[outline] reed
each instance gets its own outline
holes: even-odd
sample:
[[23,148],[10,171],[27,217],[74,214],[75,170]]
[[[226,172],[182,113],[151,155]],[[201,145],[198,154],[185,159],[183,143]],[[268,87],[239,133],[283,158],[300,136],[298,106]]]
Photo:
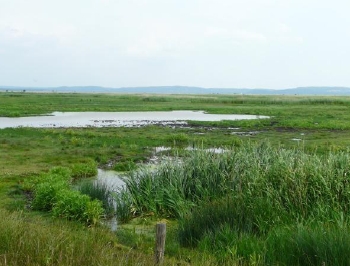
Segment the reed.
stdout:
[[107,216],[111,216],[115,214],[115,205],[112,193],[108,187],[108,185],[104,183],[100,182],[96,182],[86,181],[88,182],[83,182],[78,188],[79,191],[83,194],[88,195],[92,200],[96,199],[102,202],[102,205],[104,209]]
[[349,257],[344,255],[350,253],[350,229],[348,224],[331,223],[326,224],[314,223],[315,224],[287,226],[272,230],[267,238],[266,243],[265,264],[292,265],[349,265],[350,261]]
[[[246,146],[234,152],[230,152],[230,165],[234,167],[230,170],[226,168],[227,193],[221,194],[227,196],[208,203],[203,201],[202,206],[193,211],[191,216],[185,220],[191,224],[201,219],[207,222],[208,226],[200,226],[203,232],[207,231],[212,224],[231,224],[241,230],[247,227],[257,234],[264,234],[277,224],[283,224],[295,220],[302,221],[312,219],[323,221],[334,219],[335,213],[348,213],[350,194],[350,186],[346,178],[350,173],[350,157],[348,153],[343,152],[335,154],[330,152],[327,156],[309,155],[300,150],[288,150],[273,148],[267,144],[255,146]],[[222,217],[222,222],[217,221],[218,217]],[[218,187],[223,183],[217,182]]]
[[[331,152],[325,155],[307,154],[301,149],[291,150],[275,147],[266,142],[258,144],[251,144],[233,148],[219,154],[210,151],[196,150],[184,157],[166,161],[155,169],[143,169],[132,173],[125,179],[126,187],[118,196],[128,197],[129,212],[135,216],[152,215],[179,218],[179,240],[182,245],[192,247],[205,246],[205,242],[215,243],[207,248],[213,252],[218,249],[221,261],[231,252],[227,248],[236,249],[237,259],[243,258],[246,264],[253,258],[259,261],[266,257],[266,240],[271,232],[277,228],[299,224],[309,224],[314,220],[321,225],[339,221],[339,213],[343,213],[347,222],[350,198],[350,185],[348,178],[350,171],[350,156],[348,152]],[[226,241],[231,239],[230,235],[236,235],[237,243],[233,244]],[[305,242],[312,242],[311,238],[305,238]],[[249,248],[250,244],[257,248]],[[332,227],[328,234],[332,234]]]

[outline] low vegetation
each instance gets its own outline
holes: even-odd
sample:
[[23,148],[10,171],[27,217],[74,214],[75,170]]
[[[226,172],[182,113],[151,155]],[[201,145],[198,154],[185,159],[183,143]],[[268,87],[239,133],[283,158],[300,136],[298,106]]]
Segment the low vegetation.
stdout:
[[[70,169],[64,168],[53,168],[47,173],[42,175],[35,179],[33,189],[28,191],[33,193],[32,208],[35,210],[51,212],[53,216],[67,219],[80,221],[89,225],[96,225],[105,211],[102,206],[102,202],[96,199],[92,199],[88,196],[81,193],[71,188],[72,176]],[[84,174],[84,176],[89,173],[89,168],[87,167],[88,172]]]
[[12,265],[16,266],[27,265],[153,265],[154,261],[151,255],[144,254],[140,252],[136,252],[119,244],[117,239],[114,234],[103,228],[87,228],[78,224],[61,220],[55,220],[47,219],[21,212],[10,212],[0,208],[0,216],[7,219],[0,219],[0,265]]

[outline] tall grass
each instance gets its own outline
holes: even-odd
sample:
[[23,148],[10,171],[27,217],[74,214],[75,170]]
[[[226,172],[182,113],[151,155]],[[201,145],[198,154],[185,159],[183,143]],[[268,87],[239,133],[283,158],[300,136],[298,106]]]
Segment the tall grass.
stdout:
[[6,219],[0,219],[0,265],[11,265],[15,266],[30,265],[154,265],[154,261],[153,256],[135,252],[118,244],[117,239],[112,233],[105,229],[101,228],[87,228],[77,224],[60,220],[48,221],[39,217],[35,217],[29,216],[23,213],[13,213],[0,209],[0,217],[6,217]]
[[346,224],[321,224],[315,224],[291,226],[273,229],[270,233],[267,238],[265,246],[266,247],[265,260],[265,264],[294,265],[350,265],[350,258],[344,255],[350,253],[350,227]]
[[[289,150],[278,147],[273,147],[267,143],[245,145],[220,154],[199,150],[189,153],[187,157],[165,162],[155,170],[146,169],[132,173],[125,179],[126,187],[119,195],[120,199],[127,196],[128,200],[128,209],[123,206],[123,210],[136,215],[154,214],[154,215],[179,218],[179,241],[184,246],[203,246],[213,251],[219,250],[221,260],[230,253],[238,257],[243,256],[245,262],[268,260],[267,250],[269,236],[276,228],[285,227],[293,228],[298,224],[317,224],[316,231],[329,224],[334,226],[329,227],[328,234],[337,233],[340,217],[344,217],[345,224],[349,223],[350,191],[350,154],[346,152],[329,153],[325,155],[307,154],[301,149]],[[299,237],[304,240],[303,249],[312,242],[316,249],[331,249],[330,244],[322,244],[320,232],[307,238]],[[346,238],[339,246],[326,261],[336,261],[335,254],[346,249],[350,242]],[[276,237],[275,242],[288,240]],[[236,245],[228,240],[236,239]]]
[[[324,156],[313,154],[309,155],[300,150],[289,150],[273,147],[266,143],[257,145],[251,144],[236,148],[220,154],[209,151],[198,150],[189,153],[187,157],[165,162],[155,169],[149,169],[145,168],[131,173],[125,178],[126,188],[121,194],[128,193],[132,199],[132,208],[136,214],[143,214],[150,212],[171,217],[182,217],[193,206],[201,202],[207,202],[229,196],[233,204],[244,203],[246,211],[271,207],[276,213],[277,220],[286,213],[298,220],[307,217],[331,217],[334,212],[341,211],[345,213],[349,210],[350,190],[348,179],[350,172],[350,156],[347,152],[331,153]],[[263,232],[264,224],[272,223],[270,215],[265,218],[261,217],[258,226]]]
[[[168,217],[177,218],[181,217],[191,209],[195,204],[201,200],[207,200],[218,197],[227,192],[230,180],[226,176],[226,172],[231,166],[226,164],[229,162],[221,159],[226,158],[226,154],[219,155],[211,152],[196,151],[189,153],[190,157],[183,161],[179,158],[176,160],[170,160],[165,162],[155,169],[145,167],[131,173],[127,177],[123,179],[126,185],[124,189],[119,192],[117,198],[125,198],[127,193],[131,201],[129,207],[129,211],[136,215],[153,214]],[[125,210],[125,205],[122,209]]]
[[[230,165],[233,166],[232,171],[226,168],[226,180],[228,184],[226,196],[208,204],[204,203],[192,213],[192,217],[185,220],[194,226],[200,217],[207,221],[208,226],[212,224],[211,219],[215,217],[225,217],[228,222],[222,219],[222,223],[227,223],[242,229],[248,227],[256,234],[264,234],[277,224],[282,224],[294,221],[302,221],[312,219],[324,221],[333,220],[337,213],[347,213],[349,209],[350,195],[350,185],[348,179],[350,172],[350,154],[343,152],[335,154],[331,153],[325,156],[309,155],[300,150],[287,150],[275,148],[265,144],[257,146],[247,146],[230,153]],[[209,227],[202,227],[203,232]],[[223,185],[219,181],[218,186]]]
[[78,188],[79,191],[83,194],[87,195],[92,199],[96,199],[102,202],[102,205],[105,211],[106,215],[111,216],[109,215],[114,215],[115,211],[115,205],[112,193],[108,187],[109,186],[105,183],[100,182],[96,182],[86,181],[88,182],[83,182]]

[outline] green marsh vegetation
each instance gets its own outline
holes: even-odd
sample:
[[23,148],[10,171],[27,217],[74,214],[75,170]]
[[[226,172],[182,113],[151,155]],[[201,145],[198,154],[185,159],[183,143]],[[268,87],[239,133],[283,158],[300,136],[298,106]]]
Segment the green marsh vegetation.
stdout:
[[244,264],[251,264],[255,261],[263,265],[318,265],[324,263],[328,264],[347,265],[350,260],[340,255],[350,249],[350,238],[344,235],[349,229],[350,186],[349,182],[350,166],[350,154],[346,152],[330,153],[325,155],[307,154],[299,149],[295,150],[273,147],[266,143],[248,144],[219,154],[200,150],[193,152],[178,162],[166,162],[154,171],[143,170],[131,173],[126,180],[126,188],[118,195],[128,201],[129,210],[121,208],[123,218],[127,211],[130,215],[143,216],[153,214],[160,217],[176,218],[179,222],[178,240],[182,246],[196,248],[216,255],[219,264],[228,261],[240,261]]
[[[55,111],[100,111],[203,110],[211,113],[250,114],[270,115],[271,119],[246,121],[190,122],[191,128],[176,128],[153,126],[138,128],[70,128],[43,129],[21,128],[0,130],[0,216],[9,218],[0,222],[1,239],[5,239],[0,245],[0,264],[5,265],[76,265],[153,264],[153,223],[159,219],[168,219],[169,228],[166,251],[168,264],[216,265],[349,265],[345,254],[350,250],[349,227],[349,188],[350,98],[341,97],[255,96],[233,95],[132,95],[0,93],[0,116],[13,116],[45,114]],[[72,219],[76,212],[65,211],[63,215],[53,211],[53,206],[63,209],[67,206],[83,206],[94,199],[69,189],[72,181],[94,175],[97,167],[130,170],[127,188],[117,198],[119,218],[124,223],[116,234],[89,220],[90,227],[85,224],[90,218]],[[158,145],[176,148],[166,153],[179,159],[177,164],[172,161],[165,162],[156,169],[140,171],[139,163],[146,162]],[[24,193],[24,189],[33,190],[34,184],[53,205],[45,206],[51,212],[34,211],[28,207],[29,203],[40,206],[31,193]],[[51,187],[37,183],[38,177],[52,176],[55,167],[60,167],[62,176],[56,180],[60,193],[46,193]],[[219,154],[198,151],[190,152],[182,149],[188,146],[204,148],[222,147],[229,151]],[[59,206],[51,197],[55,196],[64,198]],[[64,179],[63,169],[68,169],[70,178]]]

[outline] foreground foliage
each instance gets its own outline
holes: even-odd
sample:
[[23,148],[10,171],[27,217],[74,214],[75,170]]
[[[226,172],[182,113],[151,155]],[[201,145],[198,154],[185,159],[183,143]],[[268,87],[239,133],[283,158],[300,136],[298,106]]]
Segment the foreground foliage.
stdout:
[[20,266],[25,265],[153,265],[153,256],[137,253],[118,244],[115,236],[105,229],[99,228],[87,228],[78,224],[68,223],[64,221],[50,221],[36,217],[32,217],[25,214],[16,212],[11,213],[0,208],[0,216],[7,219],[0,219],[0,265],[16,265]]
[[[166,162],[158,168],[133,172],[125,179],[126,187],[120,193],[119,203],[126,197],[129,208],[123,205],[120,211],[122,217],[144,216],[151,215],[179,218],[179,241],[184,246],[196,247],[216,253],[220,262],[230,257],[250,264],[254,260],[259,263],[313,265],[325,262],[336,262],[343,266],[349,262],[338,255],[350,247],[350,238],[343,238],[341,231],[348,232],[349,218],[348,214],[350,198],[350,156],[348,152],[329,153],[325,155],[307,154],[301,150],[289,150],[272,146],[266,143],[241,146],[221,153],[199,150],[189,153],[188,157]],[[324,239],[325,234],[332,239],[328,245]],[[287,257],[278,253],[292,253]],[[301,254],[309,258],[302,259]],[[306,236],[309,231],[313,233]],[[295,236],[296,231],[299,235]]]
[[72,190],[70,186],[72,179],[69,169],[60,167],[62,168],[52,168],[47,174],[43,174],[34,181],[34,197],[32,203],[33,210],[47,211],[51,211],[53,216],[58,217],[65,218],[69,220],[73,220],[80,221],[89,225],[95,225],[100,219],[104,212],[101,201],[97,200],[92,200],[89,196],[81,194],[79,191]]

